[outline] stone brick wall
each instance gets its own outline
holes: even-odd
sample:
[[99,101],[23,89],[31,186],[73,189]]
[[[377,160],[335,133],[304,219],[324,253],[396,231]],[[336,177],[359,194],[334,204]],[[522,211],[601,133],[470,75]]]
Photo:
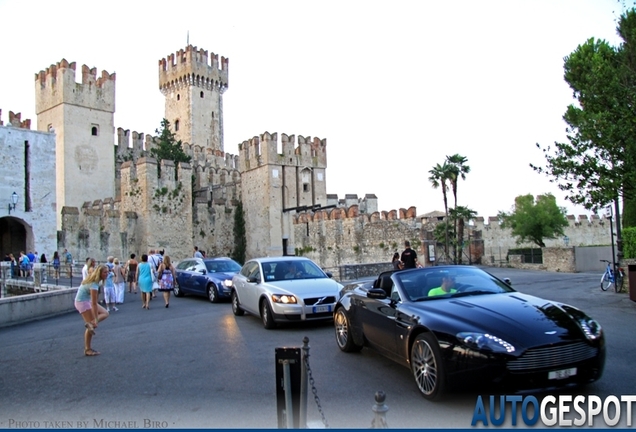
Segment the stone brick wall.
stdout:
[[[3,219],[2,225],[4,229],[15,229],[8,223],[15,223],[24,228],[26,236],[25,252],[32,250],[51,257],[57,246],[56,203],[56,178],[55,135],[7,125],[0,127],[0,191],[0,214]],[[1,239],[2,253],[13,253],[17,258],[21,248],[9,243],[8,239]],[[18,203],[9,216],[8,209],[14,191],[18,196]],[[7,215],[11,220],[3,218]],[[21,121],[15,124],[21,126]]]

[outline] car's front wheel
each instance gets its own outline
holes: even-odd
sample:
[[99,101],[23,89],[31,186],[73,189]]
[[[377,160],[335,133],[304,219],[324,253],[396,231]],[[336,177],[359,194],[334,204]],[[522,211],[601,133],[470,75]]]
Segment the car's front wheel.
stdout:
[[264,328],[268,329],[272,329],[276,327],[276,324],[273,317],[269,303],[266,299],[262,299],[260,308],[261,312],[261,317]]
[[175,280],[173,291],[173,294],[177,297],[183,297],[184,295],[184,294],[179,285],[178,281]]
[[434,337],[429,333],[422,333],[417,336],[411,349],[411,367],[415,381],[421,394],[427,399],[432,400],[439,399],[443,394],[445,390],[445,381],[444,368],[438,343]]
[[209,284],[207,287],[207,292],[209,300],[213,303],[218,303],[219,301],[219,297],[217,287],[213,284]]
[[235,290],[233,290],[231,295],[232,311],[235,316],[242,316],[244,315],[244,311],[240,306],[240,304],[238,296]]
[[340,306],[335,313],[334,317],[335,335],[337,344],[340,349],[345,352],[356,352],[361,350],[362,346],[355,343],[351,333],[351,327],[349,318],[344,308]]

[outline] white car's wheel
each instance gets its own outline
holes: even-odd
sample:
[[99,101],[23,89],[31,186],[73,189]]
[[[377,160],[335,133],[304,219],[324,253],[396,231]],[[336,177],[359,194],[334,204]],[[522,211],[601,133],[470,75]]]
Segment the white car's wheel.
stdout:
[[243,310],[240,306],[240,304],[238,296],[235,290],[233,290],[231,296],[232,311],[235,316],[241,316],[245,315]]
[[261,313],[261,317],[263,325],[266,329],[272,329],[276,327],[276,324],[273,317],[269,303],[266,299],[262,299],[260,307]]

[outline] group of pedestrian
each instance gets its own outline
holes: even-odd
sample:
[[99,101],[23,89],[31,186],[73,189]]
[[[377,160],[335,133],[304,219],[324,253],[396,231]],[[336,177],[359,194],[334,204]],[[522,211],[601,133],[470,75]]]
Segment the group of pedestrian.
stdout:
[[[94,258],[87,258],[86,263],[82,271],[82,282],[75,299],[75,306],[85,322],[84,345],[84,352],[86,356],[95,356],[101,354],[92,348],[91,342],[99,323],[108,317],[111,311],[118,311],[117,304],[122,303],[127,282],[129,293],[137,293],[137,286],[141,293],[143,309],[150,310],[150,300],[155,297],[157,291],[162,292],[166,309],[169,308],[170,294],[174,287],[176,272],[169,256],[164,254],[164,251],[151,249],[148,254],[141,255],[141,262],[137,262],[135,254],[131,254],[125,265],[121,264],[118,258],[108,256],[106,264],[97,266]],[[105,307],[99,304],[102,291]]]
[[392,259],[392,263],[394,270],[399,270],[413,268],[421,267],[417,259],[417,253],[411,248],[410,243],[407,239],[404,243],[405,248],[401,255],[397,252],[395,252]]
[[45,254],[38,255],[38,251],[30,251],[27,253],[21,251],[17,260],[12,252],[5,255],[3,261],[11,263],[11,278],[22,277],[28,277],[33,276],[34,263],[48,264],[48,261]]

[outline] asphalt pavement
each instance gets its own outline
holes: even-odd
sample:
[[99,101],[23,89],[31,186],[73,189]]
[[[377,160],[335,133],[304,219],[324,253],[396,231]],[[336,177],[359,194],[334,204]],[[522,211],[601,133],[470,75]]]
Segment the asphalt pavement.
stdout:
[[[315,383],[309,394],[308,419],[311,427],[323,427],[322,413],[331,428],[370,428],[373,415],[374,393],[380,389],[387,393],[387,421],[391,428],[468,428],[475,404],[475,395],[453,395],[439,404],[428,402],[418,394],[409,370],[367,349],[357,354],[341,353],[335,345],[332,323],[285,326],[275,330],[265,330],[255,316],[234,317],[229,303],[211,304],[206,298],[172,298],[167,310],[161,297],[153,299],[150,310],[142,309],[140,295],[126,294],[125,303],[98,327],[92,346],[102,354],[95,357],[85,357],[83,350],[84,323],[78,313],[74,313],[0,329],[0,428],[277,428],[275,354],[276,347],[300,347],[305,336],[310,339],[310,362]],[[602,379],[586,388],[590,395],[633,394],[633,384],[636,380],[636,345],[632,336],[636,323],[636,305],[625,293],[602,292],[598,286],[600,274],[574,274],[488,268],[495,275],[511,278],[514,287],[524,292],[569,303],[583,309],[601,322],[605,331],[608,349],[606,370]]]

